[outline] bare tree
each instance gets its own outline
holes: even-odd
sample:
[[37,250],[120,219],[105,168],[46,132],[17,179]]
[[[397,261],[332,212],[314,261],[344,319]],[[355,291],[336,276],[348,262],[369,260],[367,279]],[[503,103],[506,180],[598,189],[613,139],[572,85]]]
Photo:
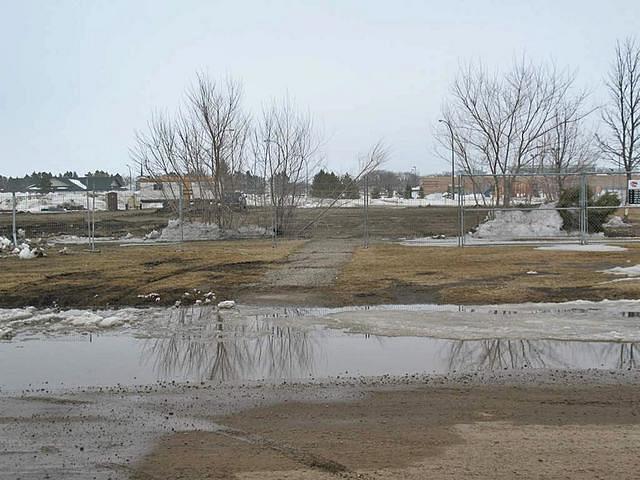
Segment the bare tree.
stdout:
[[262,117],[254,132],[253,139],[253,153],[261,166],[268,185],[268,203],[273,209],[274,214],[273,227],[277,235],[285,232],[290,225],[297,204],[304,189],[305,175],[309,169],[314,171],[319,161],[318,155],[321,142],[310,115],[300,113],[290,100],[286,99],[281,102],[275,102],[268,108],[263,111]]
[[602,109],[602,119],[608,130],[607,134],[596,137],[602,151],[615,166],[626,172],[627,179],[631,180],[631,174],[640,162],[640,46],[635,39],[628,38],[623,42],[616,42],[615,60],[606,79],[606,84],[609,94],[609,103]]
[[563,100],[554,114],[553,127],[540,140],[538,144],[539,153],[536,155],[539,159],[539,165],[536,171],[554,174],[553,180],[545,185],[545,194],[547,198],[556,200],[576,173],[594,170],[597,157],[591,135],[585,131],[583,119],[591,112],[585,111],[582,105],[587,97],[583,94],[572,98]]
[[233,191],[233,173],[240,170],[244,161],[249,128],[249,119],[242,109],[242,90],[239,83],[228,79],[222,87],[205,75],[199,73],[196,84],[187,92],[187,100],[182,110],[172,117],[165,114],[154,114],[146,131],[136,135],[136,146],[132,150],[132,156],[141,167],[143,173],[161,185],[163,194],[175,206],[180,197],[191,201],[203,221],[216,223],[223,228],[231,225],[233,208],[227,200],[226,191]]
[[[508,207],[511,201],[512,185],[518,174],[538,160],[540,140],[558,124],[555,115],[574,82],[574,76],[567,72],[558,71],[553,65],[537,66],[523,58],[512,67],[506,74],[490,73],[481,65],[468,65],[462,69],[452,88],[452,102],[445,107],[459,164],[464,166],[467,173],[472,173],[472,169],[479,168],[489,173],[493,179],[494,195],[497,201]],[[441,131],[439,135],[443,139],[450,131]]]
[[368,151],[366,154],[360,156],[358,164],[358,171],[351,179],[351,183],[344,185],[342,191],[338,193],[328,206],[321,210],[317,216],[302,227],[297,234],[302,234],[322,218],[329,210],[335,206],[341,197],[353,184],[357,184],[366,176],[377,170],[382,165],[385,163],[388,157],[388,151],[382,140],[378,140]]

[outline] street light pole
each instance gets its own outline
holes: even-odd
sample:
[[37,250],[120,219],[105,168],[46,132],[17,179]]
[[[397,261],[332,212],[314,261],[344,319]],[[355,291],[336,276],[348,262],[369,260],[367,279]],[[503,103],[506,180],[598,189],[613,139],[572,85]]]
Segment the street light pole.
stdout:
[[450,132],[451,138],[451,181],[452,195],[452,199],[455,200],[455,160],[454,141],[454,137],[453,130],[449,121],[440,118],[439,123],[444,123],[448,128]]
[[133,189],[132,177],[132,173],[131,168],[129,164],[127,164],[127,167],[129,171],[129,175],[130,191],[133,192],[134,188]]

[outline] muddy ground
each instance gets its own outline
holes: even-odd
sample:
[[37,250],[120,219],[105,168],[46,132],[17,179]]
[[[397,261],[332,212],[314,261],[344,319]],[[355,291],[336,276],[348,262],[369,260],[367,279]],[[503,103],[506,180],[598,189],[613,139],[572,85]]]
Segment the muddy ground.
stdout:
[[[214,420],[242,434],[236,436],[205,432],[185,432],[165,437],[137,468],[137,478],[329,479],[334,478],[404,479],[517,478],[634,478],[640,466],[637,450],[640,446],[640,407],[638,386],[605,387],[583,386],[527,386],[426,387],[416,386],[372,393],[362,400],[334,404],[289,402],[249,410]],[[243,440],[250,435],[261,439],[252,443]]]
[[0,397],[0,449],[0,479],[202,479],[322,479],[343,478],[408,479],[511,478],[625,479],[638,478],[640,439],[640,379],[637,371],[509,371],[438,377],[418,376],[370,378],[344,378],[304,384],[275,384],[219,385],[207,383],[85,390],[66,393],[42,391]]

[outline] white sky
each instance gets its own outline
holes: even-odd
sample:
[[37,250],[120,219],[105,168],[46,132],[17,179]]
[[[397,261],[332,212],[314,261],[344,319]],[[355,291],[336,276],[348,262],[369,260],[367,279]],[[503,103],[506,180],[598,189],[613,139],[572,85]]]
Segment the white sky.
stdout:
[[287,94],[312,113],[324,131],[326,166],[340,171],[355,170],[357,155],[382,137],[392,153],[387,168],[409,171],[415,164],[421,174],[446,170],[448,165],[433,154],[432,130],[460,62],[480,59],[491,66],[509,65],[513,57],[525,53],[536,60],[552,60],[577,71],[580,83],[591,90],[594,104],[603,101],[602,80],[612,59],[616,39],[635,34],[640,24],[639,0],[558,0],[514,1],[502,0],[396,1],[172,1],[148,0],[20,1],[0,0],[0,175],[21,175],[28,172],[103,169],[125,172],[136,129],[143,129],[154,108],[174,110],[197,71],[205,71],[217,79],[229,75],[243,82],[247,110],[258,114],[263,104]]

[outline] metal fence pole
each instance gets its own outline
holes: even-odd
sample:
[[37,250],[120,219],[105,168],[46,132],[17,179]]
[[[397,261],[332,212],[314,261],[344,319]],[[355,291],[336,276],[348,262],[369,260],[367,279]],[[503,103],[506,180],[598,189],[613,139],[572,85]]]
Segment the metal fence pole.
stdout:
[[458,195],[460,199],[462,207],[461,210],[461,216],[462,244],[464,247],[465,243],[465,199],[464,182],[464,178],[462,175],[459,177],[458,188]]
[[276,237],[277,235],[276,229],[277,219],[277,203],[275,202],[273,203],[272,220],[272,247],[276,249],[277,243]]
[[587,242],[588,225],[587,222],[587,208],[588,204],[586,184],[586,177],[583,173],[580,178],[580,244],[584,246]]
[[92,198],[91,231],[91,250],[95,252],[95,209],[96,211],[95,202],[96,197],[95,190],[95,186],[94,189],[92,193]]
[[15,192],[12,192],[12,232],[14,248],[17,247],[17,238],[16,219],[17,201]]
[[[462,201],[462,195],[458,191],[458,199],[457,197],[458,203],[458,247],[464,247],[464,230],[463,209],[464,207]],[[458,177],[458,189],[462,183],[462,177],[460,174]],[[452,195],[455,195],[455,184],[452,184]]]
[[87,231],[88,241],[91,242],[91,212],[90,197],[90,193],[87,187],[86,195],[86,199],[87,221]]
[[184,242],[184,213],[183,215],[184,207],[184,195],[183,186],[181,182],[179,185],[179,200],[178,204],[179,210],[179,218],[180,228],[181,242]]
[[368,175],[365,175],[364,178],[364,249],[368,248],[369,242],[368,217],[368,205],[369,201],[368,184]]

